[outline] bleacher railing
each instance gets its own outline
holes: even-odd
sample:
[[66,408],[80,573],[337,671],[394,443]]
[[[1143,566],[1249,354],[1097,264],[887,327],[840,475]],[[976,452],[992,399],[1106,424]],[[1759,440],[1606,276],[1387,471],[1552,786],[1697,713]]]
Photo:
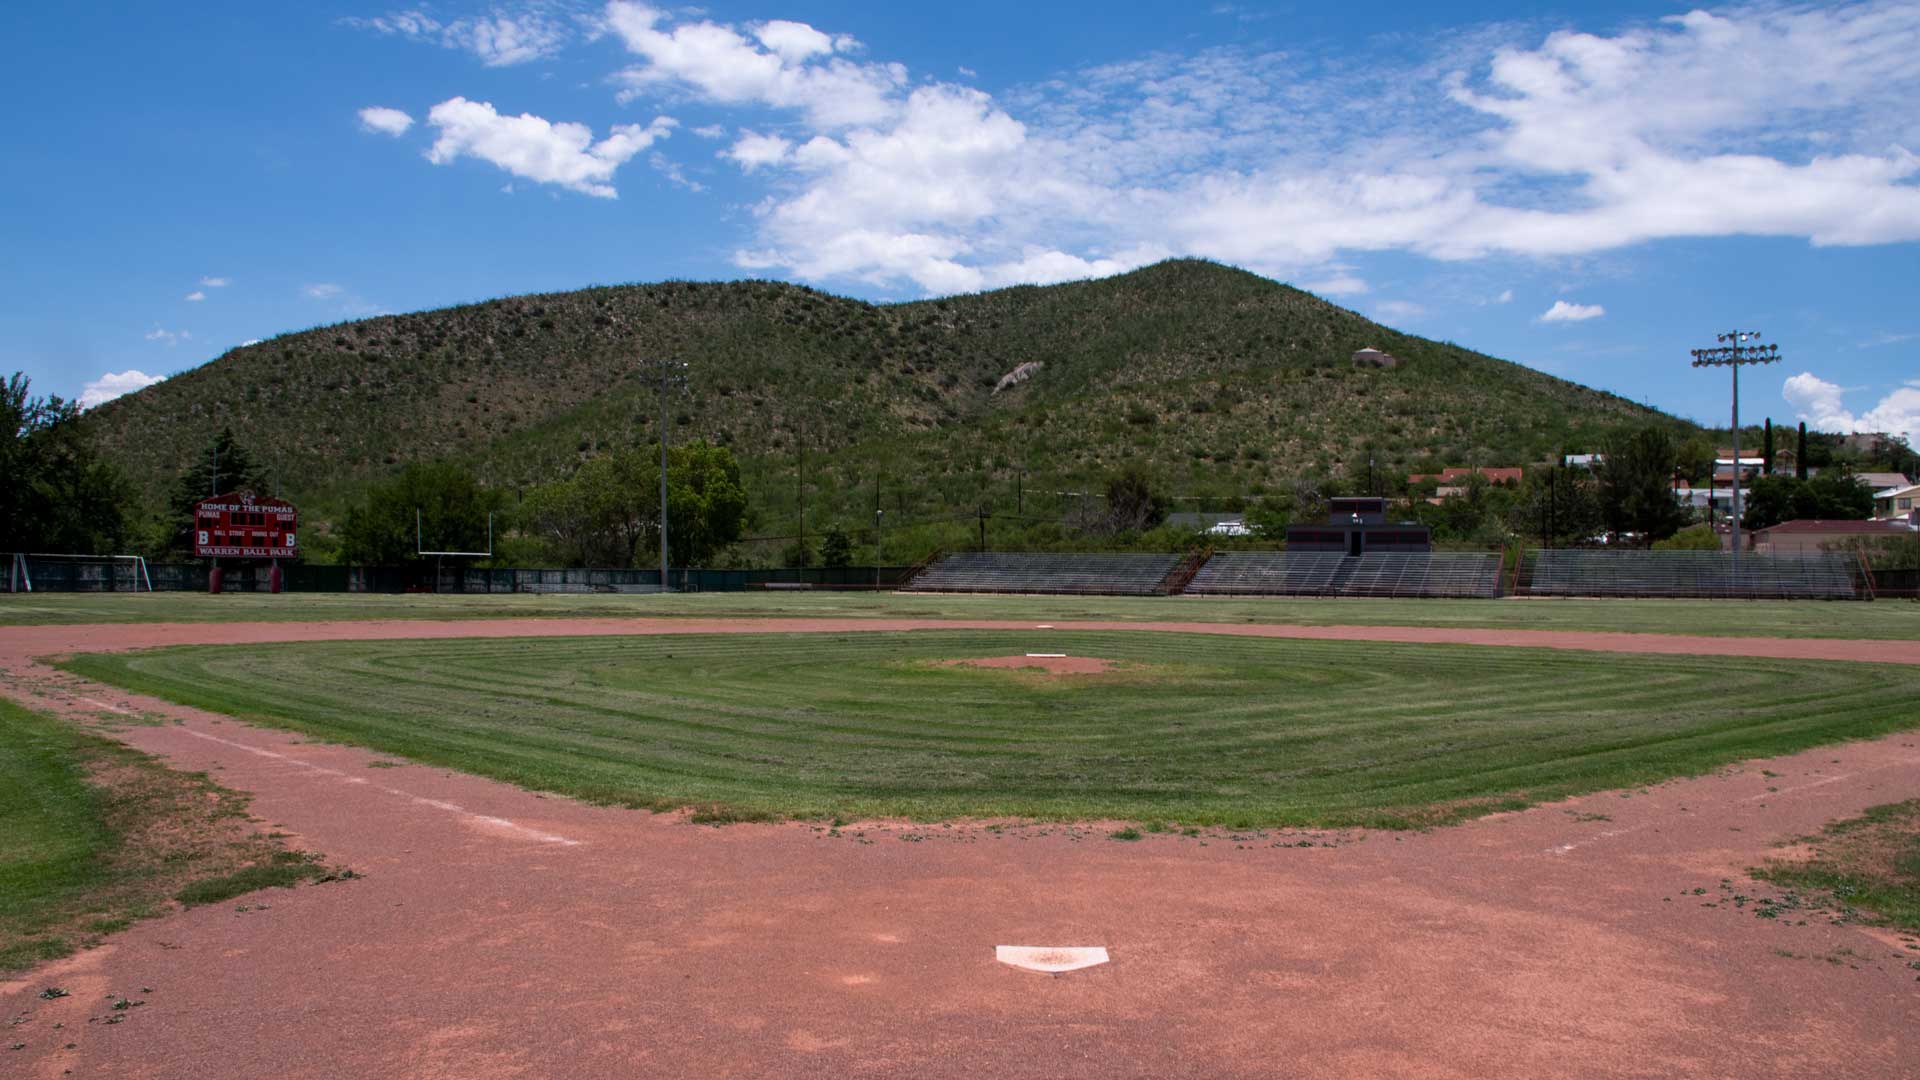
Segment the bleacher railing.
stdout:
[[1335,553],[1225,552],[1216,554],[1195,576],[1185,590],[1188,595],[1293,596],[1420,598],[1490,598],[1500,595],[1501,557],[1497,554],[1463,553],[1370,553],[1355,557]]

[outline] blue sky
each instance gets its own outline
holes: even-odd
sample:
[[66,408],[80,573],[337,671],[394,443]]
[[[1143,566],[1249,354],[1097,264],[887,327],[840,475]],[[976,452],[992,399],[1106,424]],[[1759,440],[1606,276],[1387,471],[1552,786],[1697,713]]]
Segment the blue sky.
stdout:
[[1688,8],[1669,4],[895,4],[758,1],[695,8],[558,1],[491,5],[10,5],[0,23],[14,60],[0,75],[17,131],[0,182],[0,371],[26,370],[37,390],[96,401],[280,331],[503,295],[631,281],[776,277],[879,301],[1108,274],[1175,255],[1211,256],[1304,287],[1400,329],[1460,343],[1708,422],[1726,421],[1726,374],[1690,369],[1687,354],[1723,329],[1759,327],[1786,360],[1743,379],[1743,417],[1920,435],[1920,19],[1920,3]]

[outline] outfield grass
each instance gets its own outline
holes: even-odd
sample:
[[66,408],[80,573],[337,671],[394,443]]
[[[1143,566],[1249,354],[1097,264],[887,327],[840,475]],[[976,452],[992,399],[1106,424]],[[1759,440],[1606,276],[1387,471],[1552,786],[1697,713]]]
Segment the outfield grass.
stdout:
[[175,772],[120,744],[0,699],[0,974],[63,956],[137,920],[169,910],[171,900],[193,901],[231,882],[246,886],[241,892],[323,875],[326,868],[257,834],[245,817],[246,797],[219,787],[200,775]]
[[159,622],[631,617],[808,617],[1249,622],[1297,625],[1379,625],[1611,631],[1746,636],[1920,640],[1920,605],[1906,600],[1873,602],[1528,599],[1524,600],[1253,599],[995,596],[821,592],[744,592],[659,595],[538,595],[194,594],[0,594],[0,625]]
[[[167,649],[76,657],[63,666],[88,677],[265,724],[590,800],[659,808],[693,805],[718,816],[1106,819],[1209,825],[1419,826],[1594,790],[1638,785],[1750,758],[1920,725],[1920,670],[1891,666],[1392,644],[1274,641],[1185,634],[923,632],[364,642]],[[1066,676],[939,666],[946,659],[1016,654],[1038,647],[1123,662],[1114,675]]]

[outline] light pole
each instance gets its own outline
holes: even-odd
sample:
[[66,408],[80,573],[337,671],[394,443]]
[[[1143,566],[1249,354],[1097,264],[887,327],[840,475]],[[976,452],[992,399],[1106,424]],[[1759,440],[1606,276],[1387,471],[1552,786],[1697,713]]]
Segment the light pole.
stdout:
[[880,587],[881,582],[882,540],[882,524],[884,511],[876,506],[875,513],[875,557],[874,584],[876,592]]
[[1717,335],[1720,347],[1690,350],[1694,367],[1729,366],[1732,373],[1732,429],[1733,451],[1732,530],[1732,579],[1736,591],[1740,581],[1739,568],[1741,516],[1742,512],[1738,370],[1741,365],[1772,363],[1780,359],[1776,345],[1746,344],[1760,337],[1760,332],[1735,330]]
[[667,448],[668,420],[668,391],[674,389],[686,391],[688,365],[684,362],[657,358],[640,361],[641,379],[656,387],[660,414],[658,436],[660,447],[659,500],[660,549],[660,591],[664,593],[669,590]]

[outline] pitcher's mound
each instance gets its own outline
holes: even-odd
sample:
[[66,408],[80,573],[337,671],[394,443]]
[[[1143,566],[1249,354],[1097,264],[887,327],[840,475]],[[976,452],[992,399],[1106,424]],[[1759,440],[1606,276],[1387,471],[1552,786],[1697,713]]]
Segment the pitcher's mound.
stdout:
[[1090,657],[1049,655],[1045,656],[1012,655],[987,658],[976,658],[942,661],[942,666],[965,666],[1001,669],[1037,669],[1052,675],[1093,674],[1107,673],[1119,666],[1116,661]]

